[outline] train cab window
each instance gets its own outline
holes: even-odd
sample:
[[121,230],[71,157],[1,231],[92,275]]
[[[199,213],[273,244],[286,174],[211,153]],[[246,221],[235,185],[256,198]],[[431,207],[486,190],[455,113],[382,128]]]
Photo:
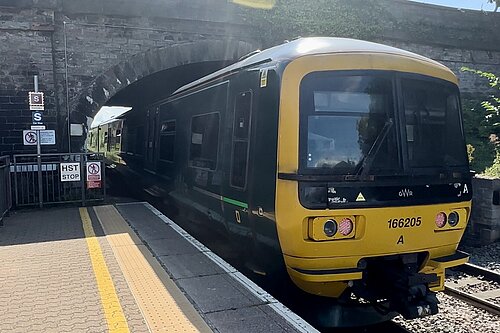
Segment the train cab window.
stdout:
[[302,80],[300,91],[300,162],[302,170],[317,173],[339,174],[344,175],[361,173],[369,162],[371,172],[392,174],[393,170],[399,167],[396,130],[394,117],[393,82],[390,76],[379,73],[358,75],[349,73],[313,72]]
[[232,156],[231,173],[231,185],[240,188],[245,188],[247,179],[248,153],[250,126],[252,103],[252,92],[250,91],[240,93],[236,98],[234,112],[233,135]]
[[162,123],[160,131],[160,154],[159,159],[170,162],[174,162],[174,154],[176,131],[176,120],[166,121],[166,122]]
[[217,165],[219,134],[219,113],[211,113],[203,115],[193,116],[191,124],[191,138],[189,160],[190,166],[208,169],[211,170],[215,170]]
[[462,132],[459,105],[458,89],[453,85],[444,81],[412,79],[403,79],[402,83],[407,149],[408,160],[411,168],[438,167],[445,165],[449,167],[467,166],[465,146]]

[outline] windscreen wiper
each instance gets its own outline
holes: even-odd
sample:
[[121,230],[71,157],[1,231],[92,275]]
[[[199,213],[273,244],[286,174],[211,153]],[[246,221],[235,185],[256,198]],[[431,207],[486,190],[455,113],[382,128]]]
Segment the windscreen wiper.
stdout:
[[393,122],[392,118],[390,118],[385,122],[384,126],[374,141],[368,152],[362,159],[359,164],[360,166],[355,174],[358,175],[362,178],[367,175],[375,158],[390,130],[392,128]]

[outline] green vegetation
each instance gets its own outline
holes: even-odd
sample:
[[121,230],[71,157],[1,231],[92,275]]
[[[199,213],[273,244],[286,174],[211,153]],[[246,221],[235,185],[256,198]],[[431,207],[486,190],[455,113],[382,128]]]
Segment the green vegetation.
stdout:
[[[463,104],[464,116],[464,124],[467,142],[473,147],[468,148],[469,158],[471,161],[471,168],[479,173],[483,173],[487,176],[500,178],[500,97],[495,95],[491,95],[486,97],[483,101],[477,101],[465,100]],[[500,91],[500,78],[491,73],[475,70],[468,68],[462,68],[463,71],[472,73],[486,79],[491,87],[496,91]]]
[[364,39],[373,39],[389,22],[386,11],[378,1],[354,0],[279,0],[272,9],[268,10],[247,9],[247,18],[256,21],[260,28],[265,46],[275,45],[277,41],[281,41],[298,37],[319,36],[327,36],[348,37]]

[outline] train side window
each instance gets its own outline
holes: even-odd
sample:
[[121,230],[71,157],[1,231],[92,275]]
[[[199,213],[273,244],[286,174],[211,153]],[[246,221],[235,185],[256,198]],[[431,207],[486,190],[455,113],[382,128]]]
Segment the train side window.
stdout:
[[217,163],[219,132],[219,113],[210,113],[208,114],[193,116],[191,124],[191,138],[189,159],[190,161],[190,166],[215,170]]
[[231,184],[233,187],[242,188],[246,188],[248,162],[249,142],[250,124],[252,104],[252,91],[246,91],[238,94],[235,101],[233,132],[232,157],[231,170]]
[[176,121],[174,120],[163,122],[161,127],[160,134],[160,160],[171,162],[175,161],[174,160],[174,154],[176,131]]

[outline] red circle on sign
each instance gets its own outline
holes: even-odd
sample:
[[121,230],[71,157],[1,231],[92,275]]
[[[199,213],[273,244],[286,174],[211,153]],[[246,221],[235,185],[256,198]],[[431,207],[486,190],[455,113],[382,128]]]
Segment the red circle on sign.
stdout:
[[88,168],[88,173],[94,175],[99,173],[100,172],[100,168],[99,164],[95,163],[90,163],[92,164],[89,164],[87,168]]

